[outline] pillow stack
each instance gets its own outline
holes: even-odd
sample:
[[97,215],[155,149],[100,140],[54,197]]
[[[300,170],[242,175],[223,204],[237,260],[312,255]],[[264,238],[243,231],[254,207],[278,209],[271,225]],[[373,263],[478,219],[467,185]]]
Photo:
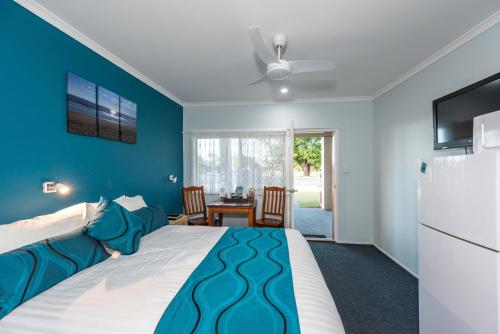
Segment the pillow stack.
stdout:
[[91,237],[102,242],[106,248],[128,255],[137,252],[141,237],[150,233],[169,223],[167,217],[159,203],[147,206],[142,197],[138,196],[132,197],[122,196],[112,201],[102,197],[100,201],[96,206],[87,226],[84,228],[84,232]]
[[167,217],[158,202],[148,207],[141,196],[130,197],[122,196],[113,201],[103,198],[97,203],[81,203],[49,215],[41,216],[0,226],[0,268],[10,268],[0,273],[0,319],[27,300],[80,271],[109,258],[110,249],[126,255],[137,252],[141,237],[169,223]]
[[84,229],[84,232],[91,237],[102,242],[107,248],[118,251],[122,254],[128,255],[137,252],[141,238],[144,233],[145,223],[144,219],[132,213],[115,201],[111,201],[102,197],[92,218]]
[[[127,196],[123,195],[113,200],[129,211],[135,211],[144,207],[148,207],[141,195],[137,195],[132,197]],[[88,222],[95,214],[97,210],[97,206],[99,205],[99,202],[92,203],[85,203],[86,207],[85,222]]]
[[153,205],[141,208],[132,212],[144,219],[145,223],[145,231],[144,235],[148,234],[158,229],[163,226],[168,225],[168,219],[159,202],[153,203]]

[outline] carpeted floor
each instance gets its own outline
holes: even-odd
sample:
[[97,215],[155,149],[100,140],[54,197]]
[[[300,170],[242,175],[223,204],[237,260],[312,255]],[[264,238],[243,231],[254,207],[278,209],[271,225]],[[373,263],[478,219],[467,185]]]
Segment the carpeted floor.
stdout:
[[347,334],[409,334],[418,333],[418,283],[416,278],[411,275],[379,251],[374,246],[336,244],[328,242],[310,242],[311,247],[334,299],[344,325]]
[[328,238],[332,238],[332,221],[333,211],[329,211],[323,210],[319,208],[301,208],[296,204],[294,204],[294,228],[301,232],[302,234],[323,235]]

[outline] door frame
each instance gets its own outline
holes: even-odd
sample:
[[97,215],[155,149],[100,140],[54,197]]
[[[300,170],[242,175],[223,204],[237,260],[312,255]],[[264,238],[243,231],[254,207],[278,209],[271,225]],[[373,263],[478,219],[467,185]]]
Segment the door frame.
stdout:
[[[340,146],[339,143],[340,133],[339,129],[333,128],[294,128],[294,140],[296,134],[318,134],[328,132],[332,132],[333,145],[332,147],[334,151],[332,156],[333,162],[333,182],[332,192],[334,199],[333,203],[332,228],[332,238],[306,238],[307,240],[318,241],[332,241],[341,240],[339,236],[339,230],[338,226],[340,225],[339,214],[339,158],[340,154],[339,150]],[[294,221],[292,221],[291,227],[294,228]],[[291,162],[293,164],[293,158]]]

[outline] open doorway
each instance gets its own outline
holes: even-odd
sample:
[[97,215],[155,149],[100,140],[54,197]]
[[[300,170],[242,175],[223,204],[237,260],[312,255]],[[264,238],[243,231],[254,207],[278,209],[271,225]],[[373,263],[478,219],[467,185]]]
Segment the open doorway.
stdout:
[[298,230],[307,238],[334,239],[334,213],[335,167],[334,155],[335,139],[333,131],[319,132],[302,132],[296,131],[294,139],[294,157],[293,182],[295,191],[293,199],[293,206],[294,228]]

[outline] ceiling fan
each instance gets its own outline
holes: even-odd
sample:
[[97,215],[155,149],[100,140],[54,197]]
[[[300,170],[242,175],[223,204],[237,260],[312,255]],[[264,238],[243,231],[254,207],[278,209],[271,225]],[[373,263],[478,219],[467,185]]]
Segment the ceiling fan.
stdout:
[[282,34],[278,34],[273,37],[273,45],[276,50],[276,54],[267,47],[259,26],[249,26],[249,36],[258,57],[267,65],[266,74],[258,80],[250,84],[251,85],[261,82],[268,78],[272,80],[283,80],[294,74],[303,73],[314,72],[333,71],[335,68],[335,63],[330,61],[310,60],[304,60],[288,61],[280,58],[287,43],[286,36]]

